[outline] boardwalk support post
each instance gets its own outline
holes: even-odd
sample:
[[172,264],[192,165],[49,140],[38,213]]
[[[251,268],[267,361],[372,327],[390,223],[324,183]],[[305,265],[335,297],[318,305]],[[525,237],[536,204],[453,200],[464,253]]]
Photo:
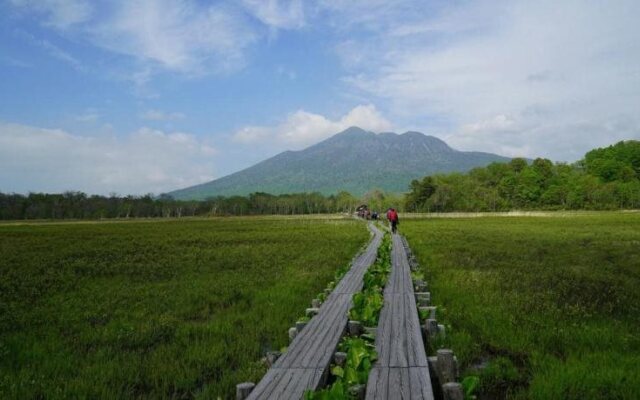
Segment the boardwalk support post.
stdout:
[[311,303],[313,309],[314,308],[320,308],[320,307],[322,303],[319,299],[313,299]]
[[430,292],[416,292],[415,295],[418,306],[429,306],[430,304],[431,296]]
[[359,400],[363,400],[365,399],[366,389],[366,385],[360,384],[356,385],[350,386],[348,390],[350,394]]
[[350,320],[348,323],[348,332],[350,336],[357,336],[361,334],[362,332],[362,324],[358,321],[354,321]]
[[427,319],[425,323],[424,328],[426,335],[429,339],[432,339],[436,337],[438,332],[438,327],[437,320],[435,319]]
[[296,329],[299,334],[305,326],[306,326],[308,322],[306,321],[299,321],[297,322],[296,323]]
[[343,352],[336,352],[334,355],[334,363],[339,366],[344,366],[347,357],[347,353]]
[[425,282],[422,280],[419,279],[414,281],[414,287],[416,292],[423,292],[427,290],[427,286]]
[[428,359],[428,363],[429,369],[431,374],[436,376],[436,378],[438,374],[437,361],[437,357],[435,356],[429,356]]
[[288,333],[290,341],[293,341],[297,335],[298,332],[296,327],[293,327],[289,329]]
[[436,319],[436,311],[437,307],[433,306],[420,306],[419,309],[421,312],[425,312],[428,313],[427,319]]
[[255,384],[251,382],[246,382],[236,385],[236,400],[245,400],[250,394],[254,388]]
[[269,367],[271,367],[277,360],[281,355],[282,353],[279,351],[270,351],[266,353],[266,358],[268,366]]
[[318,314],[319,310],[318,308],[307,308],[305,312],[305,315],[310,318]]
[[438,373],[440,380],[441,384],[443,384],[451,382],[455,382],[457,377],[457,365],[454,355],[453,351],[449,349],[441,349],[437,351],[437,365]]
[[464,395],[463,388],[461,384],[456,382],[448,382],[442,386],[444,400],[464,400]]

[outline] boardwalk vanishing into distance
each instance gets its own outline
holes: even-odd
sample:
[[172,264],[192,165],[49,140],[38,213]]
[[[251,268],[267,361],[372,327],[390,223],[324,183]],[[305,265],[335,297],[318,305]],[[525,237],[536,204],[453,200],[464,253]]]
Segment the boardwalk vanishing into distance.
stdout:
[[329,367],[338,344],[346,328],[353,295],[361,290],[363,276],[370,265],[375,261],[382,238],[382,233],[373,224],[369,224],[369,229],[373,232],[373,237],[366,249],[353,263],[351,268],[340,281],[319,309],[317,314],[292,341],[286,353],[281,356],[269,370],[249,395],[248,399],[299,399],[303,397],[305,391],[318,389],[327,378]]
[[430,400],[434,399],[433,391],[429,371],[429,367],[422,336],[408,258],[401,237],[397,234],[393,234],[392,261],[392,268],[390,276],[384,291],[384,305],[381,313],[376,336],[376,347],[378,354],[378,359],[370,374],[367,386],[366,399],[421,399]]
[[[432,400],[434,396],[417,309],[408,257],[400,235],[392,234],[391,272],[384,291],[384,305],[382,309],[376,335],[376,349],[379,357],[369,376],[365,398],[374,400],[391,399]],[[364,273],[375,260],[384,234],[372,224],[368,225],[374,236],[366,249],[356,260],[319,309],[317,314],[293,340],[287,351],[273,365],[249,395],[247,399],[301,399],[306,391],[319,389],[326,383],[330,365],[338,344],[346,329],[353,295],[362,289]]]

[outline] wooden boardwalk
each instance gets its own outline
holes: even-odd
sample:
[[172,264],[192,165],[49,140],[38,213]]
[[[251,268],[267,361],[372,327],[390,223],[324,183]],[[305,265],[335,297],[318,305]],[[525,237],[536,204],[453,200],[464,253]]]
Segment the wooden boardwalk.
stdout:
[[321,306],[318,312],[294,339],[286,352],[278,359],[252,391],[247,399],[301,399],[306,390],[316,390],[324,383],[328,374],[328,369],[340,339],[346,328],[352,296],[361,290],[364,273],[375,260],[377,255],[377,250],[381,242],[382,234],[373,224],[369,224],[369,229],[373,232],[374,236],[367,248],[354,262],[350,269],[340,281]]
[[408,259],[401,237],[393,233],[392,266],[392,271],[384,292],[384,304],[380,317],[376,338],[376,346],[379,357],[370,374],[367,386],[366,399],[434,399],[427,358],[422,337]]

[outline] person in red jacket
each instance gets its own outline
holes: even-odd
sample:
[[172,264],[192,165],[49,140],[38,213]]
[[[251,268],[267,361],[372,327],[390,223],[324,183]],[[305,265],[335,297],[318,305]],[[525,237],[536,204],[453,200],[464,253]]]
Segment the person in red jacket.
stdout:
[[398,214],[394,208],[391,208],[387,213],[387,219],[390,221],[393,234],[394,232],[395,234],[397,230],[397,226],[399,222]]

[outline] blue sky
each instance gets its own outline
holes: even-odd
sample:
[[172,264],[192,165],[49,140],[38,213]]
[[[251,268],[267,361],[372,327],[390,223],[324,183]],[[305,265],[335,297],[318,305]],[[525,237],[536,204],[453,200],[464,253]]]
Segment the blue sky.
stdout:
[[416,130],[440,137],[457,149],[490,151],[510,156],[546,157],[559,161],[575,161],[591,148],[640,137],[640,28],[636,22],[640,9],[638,1],[416,1],[344,0],[294,1],[260,0],[216,1],[174,0],[102,1],[73,0],[0,0],[0,192],[83,190],[90,193],[137,194],[168,191],[217,178],[289,149],[302,149],[354,124],[376,132]]

